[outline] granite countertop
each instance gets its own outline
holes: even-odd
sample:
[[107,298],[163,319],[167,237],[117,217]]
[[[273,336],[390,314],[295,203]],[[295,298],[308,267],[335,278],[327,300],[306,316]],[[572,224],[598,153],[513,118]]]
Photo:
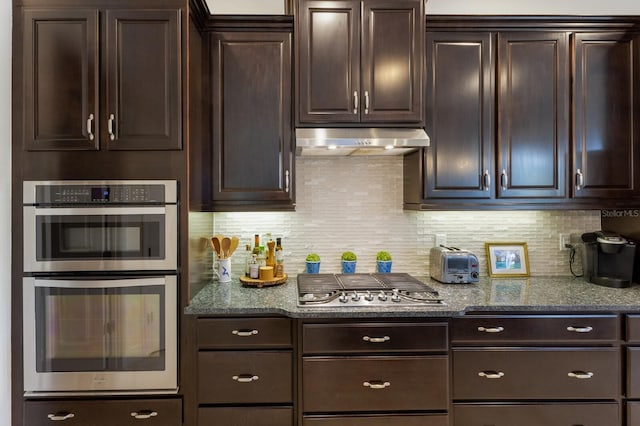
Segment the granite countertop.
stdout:
[[640,284],[624,289],[608,288],[585,282],[581,278],[565,277],[535,277],[525,278],[482,278],[478,284],[441,284],[427,277],[417,277],[438,291],[445,302],[445,306],[395,307],[297,307],[296,277],[291,277],[282,285],[261,288],[245,287],[236,279],[229,283],[209,282],[193,297],[184,314],[197,315],[269,315],[278,314],[296,318],[352,318],[375,317],[424,317],[455,316],[476,311],[491,312],[572,312],[640,312]]

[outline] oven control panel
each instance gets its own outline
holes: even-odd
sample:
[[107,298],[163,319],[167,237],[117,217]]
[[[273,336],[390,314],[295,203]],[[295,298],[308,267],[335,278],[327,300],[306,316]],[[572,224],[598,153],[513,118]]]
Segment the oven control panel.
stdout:
[[28,182],[32,185],[27,186],[25,181],[25,204],[125,204],[137,204],[176,203],[176,181],[171,181],[173,188],[164,181],[115,181],[93,182],[69,182]]

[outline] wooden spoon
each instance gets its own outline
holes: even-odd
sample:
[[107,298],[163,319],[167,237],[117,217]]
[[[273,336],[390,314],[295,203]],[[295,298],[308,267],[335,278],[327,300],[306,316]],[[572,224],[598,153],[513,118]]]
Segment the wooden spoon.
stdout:
[[235,236],[231,237],[231,244],[229,250],[229,256],[230,258],[237,248],[239,244],[239,238]]
[[231,239],[228,237],[224,237],[221,242],[222,256],[223,258],[227,258],[230,256],[229,251],[231,244]]
[[211,238],[213,250],[215,251],[218,258],[221,258],[221,252],[222,254],[221,247],[221,242],[217,235]]

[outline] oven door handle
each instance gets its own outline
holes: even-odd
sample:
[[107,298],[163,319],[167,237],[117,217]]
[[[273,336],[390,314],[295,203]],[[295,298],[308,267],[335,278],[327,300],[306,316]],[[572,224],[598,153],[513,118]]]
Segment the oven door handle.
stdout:
[[71,216],[84,215],[103,216],[111,214],[120,216],[124,215],[147,214],[166,214],[166,208],[162,206],[144,207],[115,207],[95,206],[97,207],[73,208],[59,208],[57,207],[35,208],[35,215],[40,216]]

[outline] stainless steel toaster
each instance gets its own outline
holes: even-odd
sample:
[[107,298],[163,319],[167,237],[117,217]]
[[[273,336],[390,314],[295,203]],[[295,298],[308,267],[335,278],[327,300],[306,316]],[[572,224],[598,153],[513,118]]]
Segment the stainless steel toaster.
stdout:
[[474,283],[479,281],[479,265],[478,258],[471,252],[453,247],[438,246],[430,249],[430,277],[442,283]]

